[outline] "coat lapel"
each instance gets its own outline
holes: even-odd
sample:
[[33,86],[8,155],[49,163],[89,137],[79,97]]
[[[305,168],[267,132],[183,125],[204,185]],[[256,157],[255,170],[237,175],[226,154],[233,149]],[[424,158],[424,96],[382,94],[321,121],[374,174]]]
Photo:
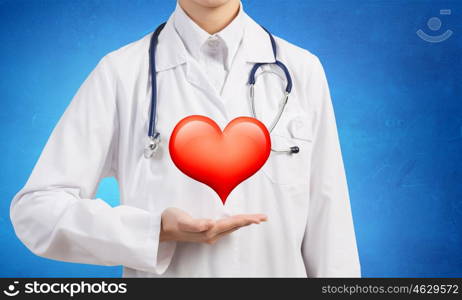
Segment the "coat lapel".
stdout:
[[265,30],[245,13],[245,27],[242,41],[225,82],[221,96],[226,106],[230,118],[234,118],[238,116],[250,116],[249,91],[248,79],[250,74],[251,69],[255,63],[274,63],[274,58],[269,37]]
[[173,19],[173,15],[170,16],[163,30],[160,35],[156,53],[156,68],[157,72],[162,72],[180,65],[185,64],[185,78],[189,83],[203,92],[204,97],[213,102],[218,109],[229,122],[228,116],[250,115],[248,100],[248,87],[247,83],[250,70],[255,63],[270,63],[274,62],[274,57],[272,52],[271,43],[268,34],[252,19],[248,15],[244,13],[245,22],[246,22],[242,41],[224,84],[221,96],[215,89],[210,82],[205,73],[200,67],[198,63],[190,57],[180,37],[174,28]]

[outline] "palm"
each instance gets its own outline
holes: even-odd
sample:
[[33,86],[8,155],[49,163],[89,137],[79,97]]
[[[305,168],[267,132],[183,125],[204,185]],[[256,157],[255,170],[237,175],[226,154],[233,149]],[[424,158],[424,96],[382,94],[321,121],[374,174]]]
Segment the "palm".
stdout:
[[236,215],[217,220],[205,219],[195,219],[183,210],[176,208],[167,208],[162,215],[162,220],[161,241],[165,241],[172,240],[188,242],[196,242],[213,244],[223,236],[250,224],[259,224],[259,223],[267,220],[267,216],[260,214],[248,214]]

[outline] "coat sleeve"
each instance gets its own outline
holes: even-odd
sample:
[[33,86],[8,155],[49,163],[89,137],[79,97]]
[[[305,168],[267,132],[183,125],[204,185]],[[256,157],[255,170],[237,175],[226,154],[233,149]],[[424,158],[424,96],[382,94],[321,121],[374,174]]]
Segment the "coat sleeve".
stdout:
[[164,272],[170,262],[175,245],[173,242],[159,243],[161,220],[160,215],[135,207],[124,205],[112,207],[100,198],[94,199],[99,182],[103,177],[116,176],[116,160],[118,125],[116,97],[116,78],[111,69],[110,56],[106,55],[99,62],[80,87],[53,130],[26,184],[14,197],[10,206],[10,217],[16,234],[26,247],[39,256],[62,261],[112,266],[121,265],[140,270],[160,274]]
[[311,161],[310,190],[309,208],[307,222],[302,247],[302,252],[308,276],[313,277],[361,277],[360,266],[352,217],[347,183],[338,136],[335,118],[328,85],[323,68],[317,57],[314,57],[311,74],[308,84],[308,98],[314,111],[312,120],[313,136],[313,145]]

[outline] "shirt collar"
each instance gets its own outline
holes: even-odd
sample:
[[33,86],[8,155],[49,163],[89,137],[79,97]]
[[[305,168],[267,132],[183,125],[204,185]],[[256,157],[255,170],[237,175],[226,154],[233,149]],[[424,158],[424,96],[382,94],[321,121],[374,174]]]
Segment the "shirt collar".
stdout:
[[212,35],[204,30],[189,17],[177,2],[175,10],[173,14],[174,27],[182,40],[187,50],[192,57],[197,60],[200,58],[201,48],[208,38],[215,36],[219,37],[224,43],[226,54],[226,67],[229,68],[233,58],[237,51],[242,40],[243,35],[246,22],[243,10],[242,3],[240,3],[239,11],[235,18],[222,30]]
[[[164,28],[159,36],[156,54],[156,71],[163,71],[188,62],[188,52],[179,34],[175,29],[174,22],[175,13],[172,13],[168,19]],[[244,31],[242,39],[242,44],[245,58],[247,62],[254,63],[271,63],[275,61],[272,51],[271,44],[268,34],[264,31],[262,27],[257,23],[242,10],[242,17],[244,25]],[[148,45],[153,32],[149,33],[151,34],[146,35]],[[193,22],[196,26],[198,25]]]

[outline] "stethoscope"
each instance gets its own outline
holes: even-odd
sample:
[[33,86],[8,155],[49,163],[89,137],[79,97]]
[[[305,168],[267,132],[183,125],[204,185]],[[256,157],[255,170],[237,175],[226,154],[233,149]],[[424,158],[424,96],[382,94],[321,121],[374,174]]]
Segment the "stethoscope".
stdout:
[[[166,23],[163,23],[157,27],[152,36],[150,41],[149,58],[151,77],[151,89],[152,93],[151,98],[151,102],[150,117],[148,131],[148,140],[144,150],[144,156],[148,159],[152,157],[158,150],[160,143],[160,134],[156,129],[157,97],[157,83],[155,55],[159,35]],[[250,102],[252,116],[256,119],[255,100],[255,95],[254,86],[256,82],[256,71],[262,66],[268,64],[272,64],[277,66],[284,72],[287,83],[281,105],[278,112],[268,128],[269,133],[271,133],[278,123],[283,113],[289,98],[292,88],[292,79],[288,70],[288,69],[281,61],[277,60],[277,52],[275,39],[272,35],[266,28],[262,27],[268,34],[271,41],[272,50],[275,60],[273,63],[255,63],[250,72],[248,81]],[[270,149],[274,152],[292,154],[299,153],[300,150],[298,146],[293,146],[286,150]]]

